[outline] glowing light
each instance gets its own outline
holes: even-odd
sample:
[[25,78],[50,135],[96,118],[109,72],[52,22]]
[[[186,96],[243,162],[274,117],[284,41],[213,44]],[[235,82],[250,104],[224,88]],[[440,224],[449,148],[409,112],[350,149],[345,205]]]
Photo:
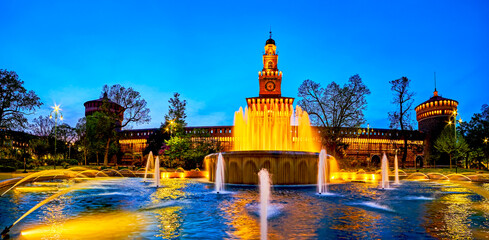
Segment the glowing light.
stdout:
[[263,104],[253,104],[244,110],[241,108],[235,113],[234,122],[234,130],[233,135],[235,139],[233,149],[233,151],[266,150],[319,152],[320,148],[318,138],[313,132],[310,124],[308,114],[298,106],[295,111],[291,105],[284,105],[277,102],[271,103],[269,99],[263,99]]
[[23,239],[42,239],[48,236],[59,236],[59,239],[123,239],[132,234],[139,232],[145,228],[148,221],[143,213],[135,212],[119,212],[115,213],[107,213],[90,216],[86,216],[69,220],[64,223],[60,227],[54,228],[50,225],[45,225],[23,231],[21,233]]

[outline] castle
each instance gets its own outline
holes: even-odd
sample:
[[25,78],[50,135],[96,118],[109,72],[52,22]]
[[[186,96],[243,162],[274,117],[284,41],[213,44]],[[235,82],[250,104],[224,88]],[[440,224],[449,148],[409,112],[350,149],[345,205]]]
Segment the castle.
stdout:
[[[405,131],[409,146],[405,167],[422,167],[427,164],[426,159],[430,157],[433,147],[433,143],[439,135],[441,131],[453,117],[457,110],[458,102],[454,100],[441,97],[435,89],[434,96],[428,100],[415,107],[418,130]],[[401,131],[396,130],[366,127],[357,129],[343,129],[345,136],[342,140],[349,146],[346,150],[346,157],[349,161],[354,162],[359,166],[377,166],[380,162],[382,154],[385,153],[392,157],[404,142]],[[295,98],[281,96],[282,72],[278,70],[278,55],[276,51],[276,45],[270,34],[270,38],[266,40],[263,58],[263,68],[258,77],[259,89],[259,96],[246,98],[247,108],[271,109],[275,107],[282,108],[292,107]],[[149,136],[160,129],[149,129],[122,130],[119,142],[121,153],[119,159],[114,159],[118,165],[133,165],[133,159],[130,155],[136,154],[141,155],[146,147]],[[234,126],[208,126],[204,127],[193,126],[184,128],[185,133],[191,134],[206,132],[212,140],[219,141],[225,151],[231,150],[234,142]],[[85,102],[85,116],[102,109],[97,108],[104,99],[100,99]],[[319,131],[318,127],[313,127],[313,131]],[[121,106],[110,105],[115,109]]]

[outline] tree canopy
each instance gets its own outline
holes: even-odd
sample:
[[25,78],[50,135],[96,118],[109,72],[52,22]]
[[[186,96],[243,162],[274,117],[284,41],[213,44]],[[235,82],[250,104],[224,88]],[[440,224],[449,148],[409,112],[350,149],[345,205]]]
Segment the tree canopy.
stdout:
[[437,150],[443,153],[447,153],[449,155],[449,159],[450,169],[452,166],[452,159],[457,157],[464,156],[468,151],[468,145],[462,135],[458,134],[455,129],[452,125],[447,125],[443,130],[440,135],[435,141],[434,146]]
[[54,121],[48,117],[39,116],[38,118],[34,118],[32,122],[32,124],[30,124],[30,129],[32,133],[33,134],[37,136],[44,137],[46,137],[52,134],[54,134]]
[[484,104],[481,109],[481,113],[475,113],[472,117],[470,121],[462,123],[459,128],[460,131],[465,138],[471,150],[471,155],[475,157],[479,162],[479,166],[484,156],[487,162],[489,159],[489,105]]
[[334,81],[329,84],[326,88],[322,88],[320,84],[310,80],[305,80],[299,88],[298,96],[302,98],[298,103],[303,109],[308,112],[312,124],[323,128],[321,132],[323,136],[323,144],[335,152],[342,151],[347,147],[341,141],[343,137],[340,128],[356,128],[365,123],[363,111],[367,108],[366,96],[371,92],[358,75],[353,75],[342,87]]
[[[124,112],[124,118],[121,126],[119,127],[123,128],[127,126],[132,123],[139,124],[148,123],[151,119],[150,114],[149,116],[150,110],[146,107],[147,103],[141,96],[139,92],[130,87],[126,88],[118,84],[110,86],[104,85],[101,95],[102,97],[106,92],[108,97],[111,101],[116,103],[123,107],[119,112],[115,112],[112,117],[118,119],[118,116]],[[107,111],[108,114],[111,111]]]
[[[131,88],[132,87],[127,88],[117,84],[112,86],[104,85],[101,95],[103,99],[106,95],[108,99],[104,102],[98,115],[87,118],[86,122],[87,136],[91,144],[91,148],[100,150],[102,147],[104,150],[104,165],[108,165],[109,152],[113,145],[117,144],[116,139],[118,130],[132,124],[141,124],[149,122],[151,118],[149,114],[150,110],[147,107],[147,103],[141,96],[139,92]],[[123,108],[117,109],[113,108],[108,100],[118,104]],[[120,116],[124,116],[122,122],[120,122]],[[102,139],[106,140],[103,144],[99,141]],[[89,133],[94,129],[96,130],[93,134]],[[97,140],[92,142],[91,139]]]
[[402,149],[402,154],[401,163],[403,168],[406,161],[407,155],[408,144],[407,137],[407,133],[403,130],[412,130],[413,126],[413,121],[411,115],[413,108],[412,106],[414,101],[414,92],[410,91],[409,86],[411,81],[406,77],[400,77],[402,78],[389,81],[391,85],[391,90],[393,93],[393,99],[392,103],[396,106],[397,109],[388,113],[390,124],[390,129],[400,129],[401,133],[404,143]]
[[24,82],[20,80],[17,74],[13,71],[8,71],[0,68],[0,128],[9,129],[19,129],[27,127],[27,120],[25,115],[32,114],[36,108],[39,108],[42,104],[39,97],[35,93],[34,91],[28,91],[23,87]]
[[180,100],[180,93],[175,92],[172,99],[171,97],[168,102],[169,103],[168,112],[165,116],[165,122],[161,124],[163,129],[169,132],[178,134],[182,132],[184,127],[188,124],[185,122],[187,116],[185,110],[186,112],[186,108],[187,100]]

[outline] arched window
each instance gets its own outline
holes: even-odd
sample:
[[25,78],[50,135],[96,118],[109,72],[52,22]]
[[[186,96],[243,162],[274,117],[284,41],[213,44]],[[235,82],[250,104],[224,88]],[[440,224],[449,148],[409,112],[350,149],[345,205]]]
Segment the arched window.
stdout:
[[269,69],[273,68],[273,62],[271,61],[268,62],[268,67]]

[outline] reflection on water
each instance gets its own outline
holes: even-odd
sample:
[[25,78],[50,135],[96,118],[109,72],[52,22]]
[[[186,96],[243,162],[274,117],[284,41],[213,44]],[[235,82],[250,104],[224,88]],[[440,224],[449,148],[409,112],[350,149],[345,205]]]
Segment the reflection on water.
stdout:
[[57,221],[44,225],[32,227],[22,231],[21,235],[21,239],[130,239],[139,235],[139,233],[144,231],[147,226],[143,224],[147,221],[144,214],[137,212],[113,212],[111,213],[104,213],[84,215],[60,223]]
[[[437,238],[450,239],[487,239],[489,235],[487,235],[489,228],[489,201],[482,196],[487,196],[487,189],[478,187],[476,183],[460,183],[460,185],[449,185],[450,188],[444,188],[440,189],[441,195],[437,200],[427,204],[428,210],[425,217],[426,219],[425,225],[428,232],[433,236]],[[474,189],[480,195],[472,193]]]
[[[177,239],[183,238],[200,239],[260,239],[259,193],[256,187],[229,187],[230,194],[214,194],[211,186],[193,180],[183,179],[163,179],[161,188],[156,188],[136,178],[126,179],[95,181],[85,189],[64,195],[45,205],[27,217],[12,229],[13,238],[34,239]],[[489,232],[489,201],[485,197],[488,191],[488,184],[442,182],[405,182],[393,190],[379,190],[376,183],[353,183],[330,185],[333,196],[322,196],[315,194],[315,187],[291,188],[272,188],[270,208],[272,212],[268,218],[268,239],[275,239],[434,239],[483,239]],[[9,225],[34,205],[56,192],[12,191],[0,200],[0,228]]]

